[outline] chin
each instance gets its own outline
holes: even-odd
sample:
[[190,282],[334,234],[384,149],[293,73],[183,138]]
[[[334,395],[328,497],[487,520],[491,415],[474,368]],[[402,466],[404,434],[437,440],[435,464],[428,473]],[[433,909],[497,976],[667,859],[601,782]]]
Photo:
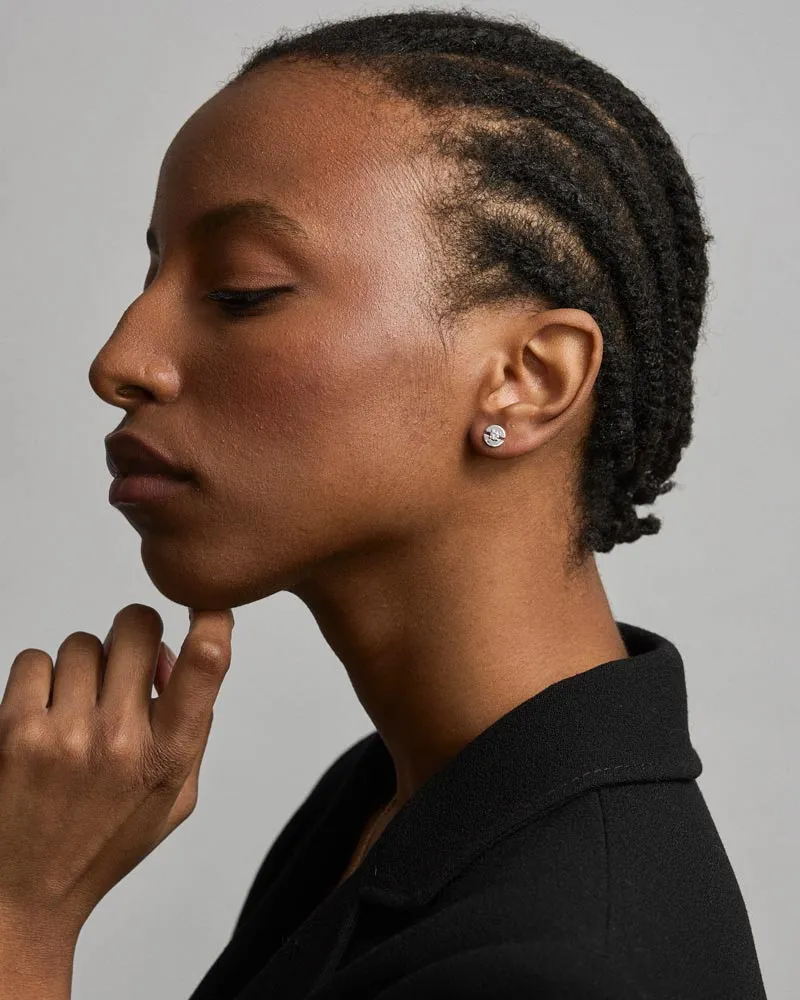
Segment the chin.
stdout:
[[267,572],[254,573],[250,566],[229,579],[224,571],[241,569],[230,554],[209,554],[208,549],[196,554],[185,542],[178,544],[146,537],[142,539],[141,556],[145,570],[156,589],[170,601],[183,606],[205,610],[223,610],[236,608],[255,602],[287,588],[291,580]]

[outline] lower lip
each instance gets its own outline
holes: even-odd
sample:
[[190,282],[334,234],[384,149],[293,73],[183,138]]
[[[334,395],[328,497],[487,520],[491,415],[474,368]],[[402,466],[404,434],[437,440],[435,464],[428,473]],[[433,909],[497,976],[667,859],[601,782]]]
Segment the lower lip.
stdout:
[[164,475],[146,475],[140,474],[115,477],[112,482],[109,491],[108,500],[111,505],[169,500],[190,488],[190,482]]

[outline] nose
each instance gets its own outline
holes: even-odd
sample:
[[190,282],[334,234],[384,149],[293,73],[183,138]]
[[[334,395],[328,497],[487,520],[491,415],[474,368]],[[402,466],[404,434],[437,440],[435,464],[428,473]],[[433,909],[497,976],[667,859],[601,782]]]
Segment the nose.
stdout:
[[178,393],[178,379],[174,361],[165,354],[163,340],[143,335],[134,302],[123,315],[111,336],[92,361],[88,373],[89,382],[96,395],[109,404],[127,409],[143,401],[152,400],[167,402]]

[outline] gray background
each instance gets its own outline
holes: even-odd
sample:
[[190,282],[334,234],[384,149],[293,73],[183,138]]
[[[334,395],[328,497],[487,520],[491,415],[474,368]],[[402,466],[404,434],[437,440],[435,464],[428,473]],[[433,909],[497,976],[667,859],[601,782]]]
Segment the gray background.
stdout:
[[[686,665],[691,735],[705,767],[699,780],[746,899],[769,999],[797,997],[798,800],[796,770],[798,551],[797,389],[798,187],[798,14],[789,3],[543,1],[472,9],[523,17],[611,70],[644,98],[675,138],[697,182],[710,228],[712,281],[705,339],[698,352],[695,438],[677,471],[679,486],[652,509],[665,517],[661,534],[597,557],[616,618],[663,633],[679,647]],[[139,535],[108,502],[103,440],[124,415],[96,398],[87,381],[88,365],[141,287],[149,261],[144,238],[161,158],[181,123],[234,73],[248,48],[267,40],[277,29],[341,15],[404,9],[404,4],[180,0],[139,0],[132,4],[2,0],[0,31],[0,141],[2,424],[0,682],[18,651],[32,645],[54,654],[66,635],[80,629],[104,637],[115,613],[131,601],[151,604],[165,619],[165,640],[178,650],[186,630],[186,612],[156,592],[139,561]],[[227,942],[246,891],[268,847],[334,756],[373,728],[339,663],[300,600],[283,593],[236,611],[233,660],[218,699],[194,814],[100,902],[79,938],[73,983],[75,1000],[179,1000],[188,996]]]

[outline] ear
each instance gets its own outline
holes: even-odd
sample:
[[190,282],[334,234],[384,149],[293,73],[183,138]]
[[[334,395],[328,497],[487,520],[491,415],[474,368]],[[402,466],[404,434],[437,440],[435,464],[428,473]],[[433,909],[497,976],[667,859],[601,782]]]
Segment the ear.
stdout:
[[[585,416],[603,355],[603,338],[599,326],[591,315],[583,310],[565,308],[547,310],[515,320],[502,332],[503,344],[494,347],[486,363],[474,419],[470,429],[470,442],[481,455],[494,458],[513,458],[531,451],[557,435],[567,426]],[[494,447],[484,441],[484,432],[490,425],[499,425],[505,432],[503,443]]]

